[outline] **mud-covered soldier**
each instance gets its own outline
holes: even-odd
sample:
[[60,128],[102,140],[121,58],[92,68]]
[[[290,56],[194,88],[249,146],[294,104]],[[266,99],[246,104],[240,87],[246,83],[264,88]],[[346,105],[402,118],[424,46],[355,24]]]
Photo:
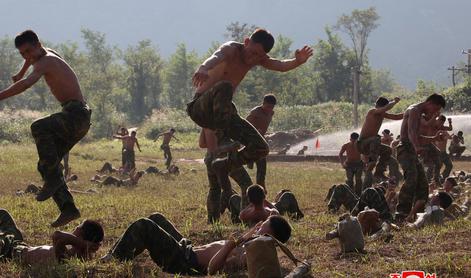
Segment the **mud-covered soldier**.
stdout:
[[[260,105],[252,109],[246,119],[250,123],[253,125],[262,136],[265,136],[274,114],[274,108],[277,102],[276,97],[272,94],[268,94],[264,96],[262,105]],[[267,166],[267,162],[266,158],[262,158],[255,162],[257,167],[256,178],[256,183],[262,186],[266,191],[265,181]]]
[[[219,131],[216,138],[210,138],[210,140],[215,139],[215,141],[207,143],[204,132],[200,132],[199,145],[200,148],[206,148],[207,150],[204,160],[206,166],[209,188],[207,199],[207,203],[208,223],[218,222],[221,215],[229,204],[229,200],[234,193],[230,182],[220,183],[212,166],[212,161],[217,157],[225,155],[229,152],[237,151],[240,145],[236,142],[232,141],[224,135],[224,132]],[[239,185],[241,193],[241,198],[239,202],[236,206],[237,211],[239,211],[247,206],[248,202],[246,192],[248,187],[252,185],[253,183],[250,176],[244,167],[240,167],[233,170],[228,175]],[[233,222],[239,222],[238,213],[232,219]]]
[[424,148],[419,144],[419,131],[422,115],[424,114],[428,117],[434,115],[444,108],[446,103],[442,95],[432,94],[423,102],[411,105],[405,111],[400,133],[401,141],[397,149],[397,158],[404,172],[404,183],[400,189],[396,211],[396,219],[399,222],[405,219],[409,214],[413,205],[427,202],[429,189],[423,166],[419,160],[419,154],[423,152]]
[[91,220],[85,220],[80,224],[71,232],[55,231],[52,235],[52,245],[31,246],[24,241],[24,237],[10,214],[5,209],[0,209],[0,261],[13,259],[18,261],[27,265],[34,265],[57,261],[75,257],[86,260],[91,259],[100,247],[104,237],[104,232],[102,227],[98,222]]
[[205,245],[197,246],[192,246],[189,240],[184,237],[162,214],[157,213],[145,218],[141,218],[130,225],[102,261],[106,262],[113,258],[123,261],[131,260],[147,249],[152,259],[164,272],[185,275],[213,275],[219,272],[231,273],[247,268],[246,256],[242,244],[254,236],[268,234],[285,243],[291,237],[291,227],[285,219],[280,216],[271,216],[265,221],[258,224],[239,237],[232,236],[227,240],[216,241]]
[[167,169],[171,166],[172,156],[170,146],[170,142],[173,138],[174,139],[178,142],[179,140],[174,136],[175,132],[176,132],[174,128],[170,128],[169,131],[158,134],[156,138],[154,139],[154,143],[158,138],[162,137],[163,139],[160,149],[164,152],[164,159],[166,160],[165,164]]
[[122,140],[123,144],[122,155],[122,159],[124,163],[123,168],[124,172],[126,173],[130,171],[135,168],[135,155],[134,146],[138,147],[139,152],[142,152],[138,141],[137,136],[136,138],[137,133],[136,131],[132,131],[130,135],[126,135],[122,136],[120,135],[115,135],[112,137],[118,139]]
[[51,225],[55,227],[64,225],[71,221],[80,217],[80,212],[76,207],[72,196],[67,187],[60,165],[61,161],[65,154],[69,152],[77,142],[85,136],[89,130],[91,111],[84,100],[77,77],[72,69],[56,52],[42,46],[37,35],[31,29],[21,33],[15,37],[15,45],[25,61],[23,68],[33,67],[32,71],[28,76],[24,77],[26,69],[22,69],[14,78],[16,82],[6,89],[0,92],[0,100],[14,96],[23,92],[33,85],[43,76],[52,94],[62,106],[62,111],[37,120],[31,125],[32,134],[36,144],[39,158],[38,169],[44,181],[44,186],[36,197],[37,201],[44,201],[52,197],[61,212],[58,218]]
[[462,154],[466,149],[466,147],[461,145],[464,145],[464,140],[463,133],[462,131],[458,131],[458,133],[453,135],[452,138],[449,148],[449,152],[451,156],[453,156],[460,157]]
[[194,99],[187,105],[187,111],[192,120],[204,129],[206,139],[209,144],[217,145],[214,134],[214,130],[224,130],[232,140],[239,142],[245,147],[225,158],[216,159],[213,163],[215,169],[221,182],[228,182],[228,174],[231,169],[235,169],[263,158],[268,154],[268,144],[256,129],[247,121],[239,116],[232,100],[236,89],[247,73],[256,66],[261,66],[267,69],[282,72],[291,70],[305,63],[314,52],[310,47],[306,46],[296,51],[294,59],[279,60],[272,58],[268,55],[274,44],[274,38],[269,32],[263,29],[257,29],[242,43],[232,41],[225,43],[208,58],[198,69],[193,77],[193,84],[196,89]]
[[[339,155],[339,161],[342,166],[346,171],[346,178],[347,176],[346,184],[350,186],[354,190],[357,195],[360,195],[362,191],[362,175],[364,167],[363,161],[361,159],[361,155],[358,150],[356,144],[359,137],[359,133],[353,132],[350,136],[350,141],[342,146]],[[346,158],[343,156],[346,152]]]
[[383,180],[386,179],[384,172],[389,165],[390,175],[398,181],[402,178],[398,168],[398,164],[396,160],[392,155],[392,151],[389,145],[381,144],[381,138],[378,133],[384,119],[396,120],[400,120],[403,118],[403,114],[395,114],[387,113],[401,100],[397,97],[390,101],[384,97],[380,97],[376,100],[375,107],[368,111],[360,133],[360,137],[357,143],[357,146],[360,153],[368,157],[367,169],[365,175],[365,184],[372,184],[371,178],[371,174],[375,166],[374,177],[379,180]]

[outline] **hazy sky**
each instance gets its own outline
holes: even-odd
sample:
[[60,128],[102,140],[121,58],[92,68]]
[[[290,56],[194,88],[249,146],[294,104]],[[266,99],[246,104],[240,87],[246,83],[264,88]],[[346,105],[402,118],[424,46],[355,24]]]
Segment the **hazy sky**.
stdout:
[[80,41],[80,28],[88,28],[106,33],[108,41],[112,44],[124,47],[143,39],[151,39],[159,48],[162,55],[167,56],[172,53],[179,42],[183,42],[200,53],[205,53],[213,41],[222,41],[226,25],[234,21],[245,22],[265,27],[275,34],[282,34],[294,40],[294,47],[315,43],[319,38],[325,38],[324,27],[329,24],[333,25],[342,13],[347,13],[356,8],[362,9],[371,6],[376,6],[381,17],[379,28],[372,33],[370,41],[370,63],[377,68],[387,68],[391,70],[398,81],[410,87],[414,86],[416,79],[421,78],[446,84],[450,83],[447,67],[466,58],[460,54],[462,48],[471,48],[471,40],[466,24],[471,6],[471,1],[461,0],[329,0],[242,0],[234,1],[212,0],[175,0],[171,1],[153,0],[84,0],[80,1],[64,0],[31,0],[27,1],[9,0],[1,0],[3,7],[0,11],[0,35],[13,35],[27,28],[35,29],[43,39],[54,42]]

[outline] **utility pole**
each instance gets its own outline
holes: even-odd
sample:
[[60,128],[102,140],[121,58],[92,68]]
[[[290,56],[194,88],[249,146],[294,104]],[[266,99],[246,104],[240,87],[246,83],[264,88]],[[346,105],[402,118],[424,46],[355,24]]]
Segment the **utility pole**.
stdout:
[[466,72],[467,76],[468,76],[468,80],[471,80],[471,49],[466,50],[468,51],[462,50],[461,54],[466,55],[467,55],[467,64],[462,68],[458,68],[454,66],[450,67],[448,67],[448,70],[452,71],[452,83],[454,87],[456,84],[456,77],[459,72]]
[[466,70],[468,75],[468,79],[469,79],[471,72],[471,49],[468,49],[467,54],[468,58]]
[[454,66],[453,65],[450,69],[450,67],[447,69],[452,71],[452,82],[454,88],[456,85],[456,83],[455,78],[457,73],[459,69]]

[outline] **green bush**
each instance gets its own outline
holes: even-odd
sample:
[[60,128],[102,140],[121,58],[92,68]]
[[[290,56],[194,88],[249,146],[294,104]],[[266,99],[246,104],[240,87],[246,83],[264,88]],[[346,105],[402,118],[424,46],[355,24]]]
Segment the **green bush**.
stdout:
[[44,114],[41,112],[25,110],[15,110],[5,109],[0,112],[0,141],[6,142],[10,142],[15,143],[28,141],[32,140],[30,128],[31,125],[34,120],[41,117]]
[[451,87],[444,91],[443,94],[446,99],[447,103],[446,110],[450,111],[454,113],[465,113],[471,111],[471,82],[467,81],[455,87]]
[[180,133],[195,132],[199,132],[200,128],[192,121],[184,110],[182,110],[167,108],[169,109],[154,110],[151,116],[147,119],[143,123],[140,128],[142,134],[144,134],[146,138],[152,139],[156,137],[161,132],[167,131],[171,128],[175,129]]
[[[353,125],[353,104],[345,102],[328,102],[326,103],[310,106],[275,107],[275,114],[271,128],[272,131],[288,130],[300,128],[304,128],[312,130],[316,130],[322,128],[324,132],[334,131],[346,128],[351,128]],[[364,116],[370,107],[363,104],[358,107],[360,119],[360,125]]]

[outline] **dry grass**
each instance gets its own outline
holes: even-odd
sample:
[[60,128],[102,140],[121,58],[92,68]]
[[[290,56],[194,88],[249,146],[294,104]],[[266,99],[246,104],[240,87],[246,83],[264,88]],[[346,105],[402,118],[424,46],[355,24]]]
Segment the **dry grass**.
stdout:
[[[302,221],[292,223],[294,230],[293,236],[288,245],[298,257],[313,262],[313,277],[389,277],[389,273],[410,269],[417,269],[437,273],[439,277],[471,277],[471,246],[468,241],[471,236],[471,222],[463,220],[449,223],[442,227],[433,227],[418,231],[399,231],[390,243],[367,242],[367,255],[355,255],[339,258],[337,241],[324,241],[325,232],[332,228],[338,216],[325,213],[326,206],[323,200],[328,187],[343,180],[344,174],[337,164],[327,163],[269,163],[267,186],[270,200],[282,188],[289,188],[295,193],[306,216]],[[170,178],[149,175],[144,177],[136,188],[97,188],[99,195],[74,195],[84,218],[99,219],[105,227],[106,237],[103,248],[99,250],[98,256],[105,254],[116,239],[133,220],[157,211],[167,215],[183,233],[197,244],[223,238],[239,227],[230,224],[229,217],[225,214],[220,225],[210,226],[206,224],[205,202],[207,190],[207,183],[203,165],[193,162],[180,163],[182,171],[181,176]],[[26,240],[31,245],[51,244],[50,236],[54,230],[48,226],[58,213],[51,200],[40,204],[30,196],[16,197],[15,190],[24,188],[29,181],[39,183],[39,176],[35,169],[36,161],[36,151],[32,145],[2,145],[0,149],[0,206],[10,211],[24,232]],[[121,264],[113,263],[101,264],[96,261],[84,262],[73,260],[61,265],[28,267],[10,263],[0,263],[0,277],[172,277],[161,272],[145,253],[133,263]],[[75,189],[96,188],[88,180],[104,161],[111,161],[115,164],[119,163],[120,142],[103,142],[78,146],[72,151],[71,162],[73,172],[79,174],[79,182],[69,185]],[[164,166],[157,143],[143,142],[145,152],[138,164],[139,169],[151,165]],[[177,158],[200,158],[204,153],[194,150],[179,150],[173,155]],[[457,169],[471,170],[471,164],[457,163]],[[288,270],[293,267],[286,258],[282,257],[283,267]],[[78,221],[63,228],[70,231]],[[197,169],[196,173],[190,172],[191,168]]]

